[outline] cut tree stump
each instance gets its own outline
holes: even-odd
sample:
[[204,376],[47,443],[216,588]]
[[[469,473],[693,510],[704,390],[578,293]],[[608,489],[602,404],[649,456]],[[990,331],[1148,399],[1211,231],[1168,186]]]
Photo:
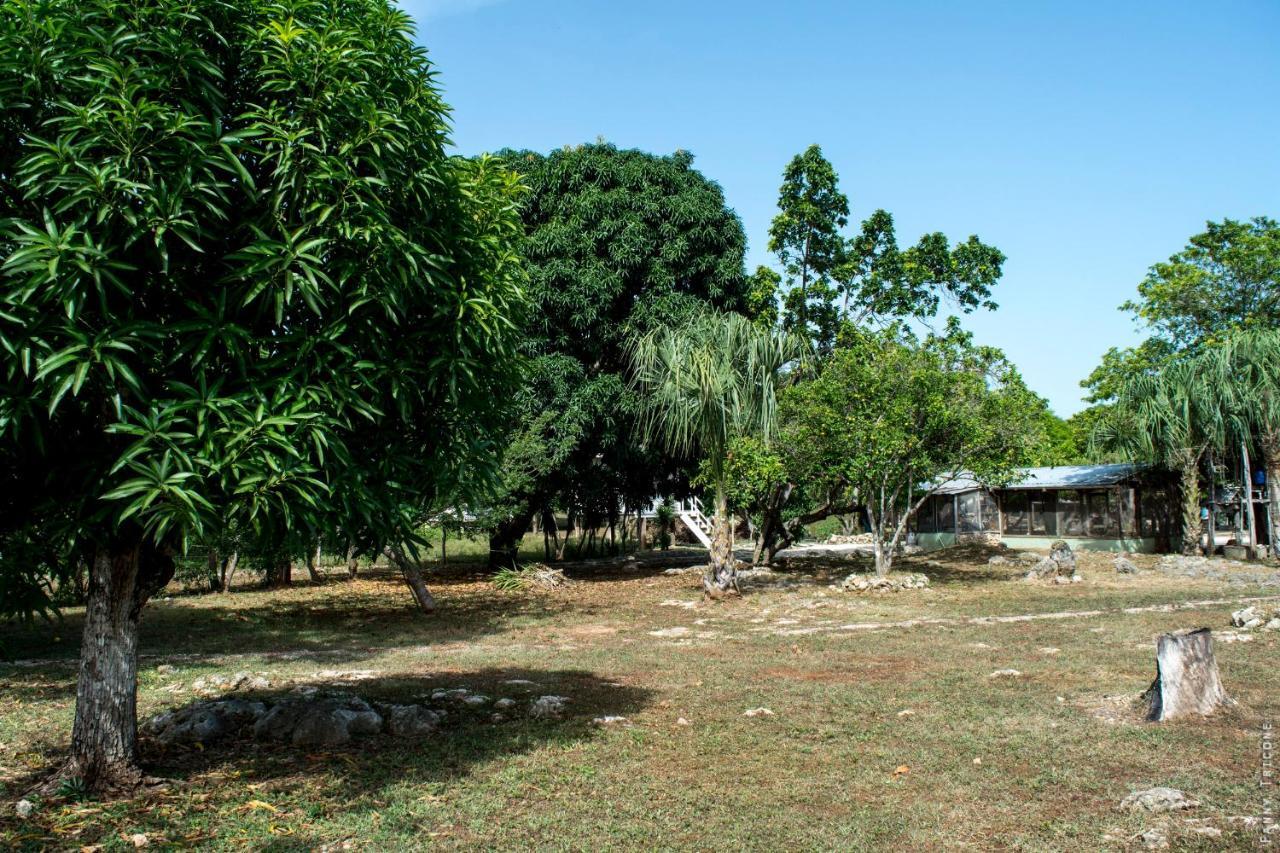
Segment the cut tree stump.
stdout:
[[1208,715],[1232,702],[1222,687],[1214,653],[1210,628],[1201,628],[1160,635],[1157,644],[1157,677],[1143,697],[1148,706],[1147,719],[1151,721],[1171,720],[1193,714]]

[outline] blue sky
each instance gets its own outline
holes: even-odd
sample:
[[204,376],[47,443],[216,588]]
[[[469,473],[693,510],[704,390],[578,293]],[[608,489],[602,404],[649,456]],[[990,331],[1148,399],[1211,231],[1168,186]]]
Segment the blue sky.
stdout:
[[1141,340],[1133,320],[1116,307],[1133,294],[1147,267],[1178,250],[1209,219],[1280,214],[1280,2],[878,2],[616,2],[575,0],[407,0],[454,112],[454,142],[465,154],[508,147],[542,150],[604,138],[618,145],[660,152],[689,149],[703,173],[720,183],[747,230],[750,265],[772,262],[764,246],[783,167],[790,157],[817,141],[835,166],[857,222],[880,206],[894,214],[901,243],[937,229],[958,240],[975,233],[1009,256],[996,295],[999,311],[965,319],[980,341],[999,346],[1019,365],[1029,383],[1065,417],[1082,407],[1078,384],[1108,347]]

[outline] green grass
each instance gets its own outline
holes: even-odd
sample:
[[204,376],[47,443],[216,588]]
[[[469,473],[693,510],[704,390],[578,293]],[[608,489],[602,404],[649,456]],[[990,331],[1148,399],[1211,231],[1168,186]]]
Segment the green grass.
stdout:
[[[852,566],[844,562],[793,564],[792,587],[750,587],[743,600],[703,605],[696,574],[662,575],[659,568],[567,570],[578,582],[556,590],[503,592],[465,563],[434,579],[440,613],[422,618],[397,578],[381,574],[283,591],[173,597],[153,603],[144,621],[139,706],[144,716],[191,701],[190,683],[203,674],[251,669],[279,684],[315,682],[318,670],[373,670],[350,689],[372,698],[411,700],[436,687],[464,686],[495,696],[568,695],[572,713],[567,720],[489,722],[488,712],[451,711],[444,731],[415,743],[375,737],[346,749],[318,753],[250,742],[164,751],[144,740],[148,770],[174,781],[158,794],[113,803],[49,801],[27,822],[0,816],[0,846],[129,849],[133,833],[146,833],[153,845],[303,849],[349,841],[363,848],[738,849],[1111,849],[1162,819],[1121,814],[1115,806],[1130,790],[1157,785],[1180,787],[1206,803],[1192,815],[1224,830],[1222,839],[1194,837],[1181,816],[1166,820],[1180,849],[1251,849],[1257,831],[1231,827],[1226,817],[1260,813],[1258,751],[1261,720],[1276,715],[1274,637],[1217,646],[1224,682],[1241,704],[1215,719],[1157,726],[1139,722],[1108,696],[1135,695],[1151,681],[1155,635],[1177,627],[1228,625],[1230,604],[1171,612],[1121,613],[1125,607],[1279,592],[1150,575],[1116,576],[1102,559],[1086,560],[1082,585],[1050,587],[1020,583],[1013,568],[986,566],[978,552],[958,552],[932,563],[909,561],[900,568],[928,572],[937,584],[930,591],[860,596],[827,588]],[[13,802],[65,751],[71,719],[79,613],[69,611],[62,626],[0,628],[9,657],[25,663],[0,667],[0,798]],[[966,616],[1103,609],[1102,616],[992,624],[964,623]],[[951,622],[867,631],[843,626],[924,618]],[[594,716],[625,715],[631,726],[594,726]],[[1006,681],[987,677],[1003,667],[1023,673]],[[532,690],[502,684],[520,678],[539,682]],[[744,710],[764,706],[775,716],[744,717]]]

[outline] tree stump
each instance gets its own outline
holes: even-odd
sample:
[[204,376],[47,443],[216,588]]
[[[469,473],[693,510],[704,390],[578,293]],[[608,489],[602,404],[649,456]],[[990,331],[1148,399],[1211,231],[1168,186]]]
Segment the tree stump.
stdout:
[[1157,677],[1143,697],[1148,706],[1147,719],[1151,721],[1165,721],[1193,714],[1207,715],[1232,702],[1226,694],[1221,684],[1209,627],[1191,630],[1172,632],[1160,636],[1157,645]]

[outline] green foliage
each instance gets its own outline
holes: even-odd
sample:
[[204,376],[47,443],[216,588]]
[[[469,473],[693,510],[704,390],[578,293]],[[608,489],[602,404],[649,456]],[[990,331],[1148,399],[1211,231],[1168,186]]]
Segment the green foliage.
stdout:
[[233,0],[221,2],[9,1],[0,12],[0,193],[6,217],[0,225],[0,424],[5,530],[38,529],[60,548],[89,548],[112,537],[144,536],[171,548],[191,534],[233,525],[265,546],[341,527],[369,543],[409,538],[425,505],[486,486],[502,419],[500,407],[517,384],[516,325],[521,305],[519,181],[496,160],[464,161],[445,157],[447,112],[435,89],[425,51],[413,44],[409,18],[384,0]]
[[1206,231],[1191,238],[1184,250],[1153,266],[1138,288],[1139,300],[1126,302],[1121,309],[1133,311],[1150,325],[1160,337],[1179,349],[1189,347],[1239,328],[1274,328],[1280,324],[1280,223],[1264,216],[1245,222],[1228,219],[1206,223]]
[[630,348],[635,386],[646,402],[642,432],[679,458],[703,457],[706,477],[721,492],[725,486],[729,447],[738,438],[754,436],[767,445],[772,437],[777,417],[777,391],[788,365],[803,364],[809,356],[806,342],[797,336],[773,330],[761,330],[742,315],[709,313],[697,315],[682,326],[656,329],[635,339]]
[[517,591],[529,585],[528,572],[535,566],[527,565],[523,567],[507,566],[494,573],[491,582],[495,588],[505,591]]
[[627,384],[625,342],[630,335],[673,324],[708,306],[731,310],[743,309],[747,286],[743,270],[745,239],[738,217],[726,207],[721,189],[693,168],[689,153],[662,156],[595,143],[548,153],[506,152],[506,157],[521,174],[530,191],[522,209],[532,305],[525,347],[531,363],[528,380],[516,397],[516,425],[503,459],[503,492],[494,506],[493,523],[513,517],[512,532],[521,533],[529,513],[558,505],[601,517],[616,508],[619,497],[634,507],[647,502],[674,473],[670,459],[639,448],[632,434],[640,406]]
[[[813,340],[819,352],[828,353],[834,346],[842,324],[860,326],[909,318],[923,320],[935,317],[945,301],[962,313],[996,308],[990,293],[1001,276],[1005,255],[973,236],[953,246],[942,232],[924,234],[915,245],[903,249],[898,246],[893,217],[881,208],[862,222],[860,232],[846,240],[841,233],[848,221],[849,201],[838,189],[836,172],[817,146],[812,146],[788,164],[779,196],[779,211],[770,228],[769,249],[777,253],[786,273],[782,320],[784,328],[798,330]],[[752,305],[766,305],[765,292],[770,280],[762,267],[753,278]]]
[[877,210],[863,223],[861,232],[849,240],[844,260],[837,272],[839,290],[843,296],[842,318],[858,326],[871,321],[882,322],[901,318],[928,319],[936,316],[944,300],[964,314],[980,308],[994,310],[997,306],[991,299],[991,290],[1000,278],[1005,257],[998,249],[983,243],[975,235],[952,247],[944,234],[937,232],[926,234],[913,246],[899,250],[892,217],[887,211]]
[[779,484],[787,480],[787,472],[781,452],[757,436],[748,435],[735,438],[728,447],[724,472],[726,492],[730,508],[756,512],[768,498],[769,493]]
[[777,272],[766,266],[758,266],[748,281],[748,288],[745,296],[743,313],[763,328],[773,328],[779,324],[778,295],[782,280]]
[[905,519],[906,512],[938,486],[966,472],[993,486],[1008,482],[1034,452],[1045,403],[1027,388],[1016,370],[997,349],[976,346],[953,320],[946,334],[918,342],[894,329],[848,336],[814,379],[789,388],[783,399],[779,446],[784,449],[791,479],[852,490],[870,513],[873,524],[885,544],[902,531],[884,527],[891,518]]
[[1029,458],[1029,464],[1039,466],[1053,466],[1083,464],[1089,461],[1087,444],[1088,432],[1081,432],[1081,424],[1073,419],[1063,419],[1052,413],[1046,405],[1040,414],[1038,428],[1039,436]]
[[831,278],[843,259],[844,245],[840,232],[848,222],[848,199],[839,191],[836,172],[817,145],[811,145],[805,152],[793,158],[785,169],[778,202],[779,211],[770,226],[768,249],[777,254],[785,270],[787,287],[783,297],[783,327],[827,346],[834,340],[837,318],[834,306],[835,289]]

